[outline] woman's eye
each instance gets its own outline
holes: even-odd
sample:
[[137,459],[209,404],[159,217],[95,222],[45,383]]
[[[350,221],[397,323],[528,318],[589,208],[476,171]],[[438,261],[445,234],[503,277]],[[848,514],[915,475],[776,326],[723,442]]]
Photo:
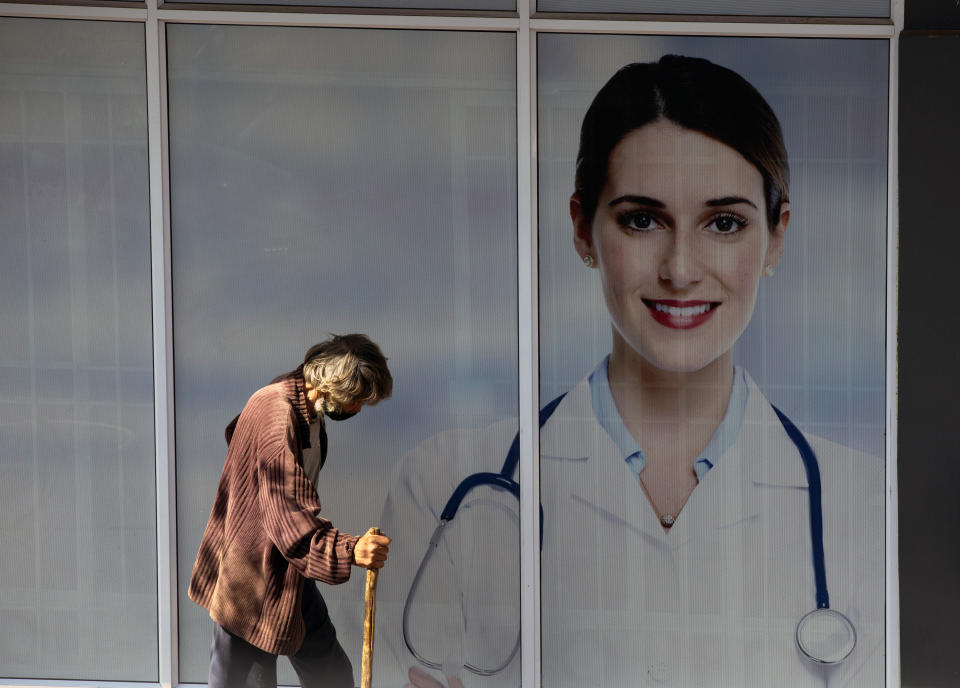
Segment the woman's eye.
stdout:
[[747,221],[737,216],[724,214],[716,217],[707,225],[707,229],[718,234],[733,234],[743,229],[747,225]]
[[641,211],[634,211],[622,214],[618,219],[620,226],[626,229],[641,231],[647,231],[658,228],[661,226],[653,216],[649,213]]

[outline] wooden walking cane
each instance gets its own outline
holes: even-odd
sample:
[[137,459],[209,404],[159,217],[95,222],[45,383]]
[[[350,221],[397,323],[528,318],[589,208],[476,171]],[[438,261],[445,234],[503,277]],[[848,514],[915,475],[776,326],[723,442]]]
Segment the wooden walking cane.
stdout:
[[[364,633],[362,655],[362,675],[361,688],[371,688],[372,676],[372,665],[374,645],[374,630],[376,606],[376,589],[379,570],[370,568],[366,573]],[[377,535],[381,534],[379,528],[373,528],[369,531]]]

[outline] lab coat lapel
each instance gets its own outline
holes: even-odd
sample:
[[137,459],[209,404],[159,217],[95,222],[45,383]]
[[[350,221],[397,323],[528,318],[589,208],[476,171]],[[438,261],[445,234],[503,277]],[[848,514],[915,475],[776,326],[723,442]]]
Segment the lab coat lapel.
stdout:
[[752,475],[752,465],[762,453],[763,438],[761,433],[757,432],[758,425],[756,419],[760,418],[765,399],[750,386],[742,425],[735,441],[719,458],[716,465],[706,473],[692,493],[671,532],[671,537],[675,545],[680,546],[701,536],[713,537],[713,531],[730,527],[758,515],[760,508],[760,502]]
[[614,442],[596,420],[591,403],[589,384],[586,379],[570,391],[546,425],[541,436],[541,480],[542,496],[545,504],[566,504],[571,500],[606,521],[661,539],[664,533],[635,476],[626,464]]
[[602,431],[593,414],[588,383],[586,379],[577,385],[565,396],[541,431],[540,442],[541,459],[546,462],[572,465],[586,463],[592,454],[597,430]]
[[674,544],[678,546],[700,536],[708,536],[717,529],[728,528],[758,516],[765,507],[764,497],[769,488],[806,488],[807,484],[803,464],[770,404],[748,373],[745,373],[748,387],[748,401],[741,428],[736,441],[720,458],[716,466],[707,473],[692,494],[671,532]]
[[744,422],[745,428],[741,434],[748,433],[757,437],[759,451],[750,463],[749,470],[751,480],[758,489],[769,488],[797,488],[808,489],[808,484],[804,465],[797,448],[790,439],[770,403],[764,396],[748,373],[747,376],[750,399],[757,399],[757,405],[746,417]]

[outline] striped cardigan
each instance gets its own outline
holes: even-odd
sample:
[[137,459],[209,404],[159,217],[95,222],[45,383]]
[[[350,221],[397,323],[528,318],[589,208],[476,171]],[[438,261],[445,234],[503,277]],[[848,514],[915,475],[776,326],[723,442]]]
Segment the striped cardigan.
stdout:
[[342,533],[319,515],[321,507],[315,487],[304,473],[301,450],[309,445],[308,415],[301,367],[256,392],[226,431],[228,450],[213,508],[202,539],[189,586],[189,597],[209,611],[212,619],[233,634],[272,654],[294,654],[300,647],[306,632],[300,606],[305,577],[333,584],[345,582],[349,578],[357,537]]

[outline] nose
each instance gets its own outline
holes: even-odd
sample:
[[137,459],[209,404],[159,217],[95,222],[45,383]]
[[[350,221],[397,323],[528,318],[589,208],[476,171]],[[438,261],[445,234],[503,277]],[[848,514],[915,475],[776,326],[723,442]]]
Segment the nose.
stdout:
[[699,282],[702,277],[702,266],[697,251],[695,239],[688,233],[681,230],[671,233],[659,266],[659,279],[675,290],[681,290]]

